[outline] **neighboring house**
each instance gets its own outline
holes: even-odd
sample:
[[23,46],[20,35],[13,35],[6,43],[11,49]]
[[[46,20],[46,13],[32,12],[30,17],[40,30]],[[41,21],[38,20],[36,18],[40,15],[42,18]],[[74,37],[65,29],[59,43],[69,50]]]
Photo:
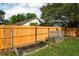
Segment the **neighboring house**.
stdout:
[[31,22],[32,23],[38,23],[38,25],[43,21],[40,19],[26,19],[28,20],[21,21],[17,23],[14,24],[16,25],[27,26],[29,26]]
[[2,24],[4,19],[5,19],[5,12],[2,10],[0,10],[0,24]]

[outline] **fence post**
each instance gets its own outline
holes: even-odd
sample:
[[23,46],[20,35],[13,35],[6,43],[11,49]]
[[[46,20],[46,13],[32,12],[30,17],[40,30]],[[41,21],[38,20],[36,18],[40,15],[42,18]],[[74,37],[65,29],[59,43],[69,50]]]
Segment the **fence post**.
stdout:
[[35,28],[35,42],[37,42],[37,25]]
[[11,48],[13,48],[13,29],[11,24]]
[[5,30],[6,26],[4,25],[2,26],[3,32],[3,42],[2,40],[3,44],[4,48],[5,46],[5,39],[6,41],[5,36]]
[[49,38],[50,27],[48,27],[48,40]]

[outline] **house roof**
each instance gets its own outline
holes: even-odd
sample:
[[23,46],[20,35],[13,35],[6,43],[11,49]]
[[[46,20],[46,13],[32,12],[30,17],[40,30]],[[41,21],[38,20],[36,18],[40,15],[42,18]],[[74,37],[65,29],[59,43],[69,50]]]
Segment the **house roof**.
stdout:
[[[26,19],[28,20],[21,21],[17,23],[14,24],[16,25],[23,25],[33,20],[36,20],[34,19]],[[41,23],[41,22],[45,22],[44,21],[40,19],[36,19]]]
[[15,23],[15,25],[23,25],[35,19],[26,19],[26,20],[18,22],[19,23]]

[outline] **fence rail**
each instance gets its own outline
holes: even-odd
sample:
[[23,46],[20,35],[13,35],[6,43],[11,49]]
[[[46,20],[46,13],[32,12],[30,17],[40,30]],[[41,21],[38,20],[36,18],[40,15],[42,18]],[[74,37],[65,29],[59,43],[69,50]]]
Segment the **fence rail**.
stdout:
[[5,25],[1,25],[0,28],[0,49],[14,48],[19,47],[20,47],[32,44],[39,41],[45,41],[48,37],[48,32],[51,31],[55,31],[59,30],[60,31],[64,31],[64,35],[67,36],[79,36],[79,29],[73,28],[74,29],[70,28],[66,28],[66,29],[62,27],[51,27],[37,26],[14,26],[16,25],[11,26]]

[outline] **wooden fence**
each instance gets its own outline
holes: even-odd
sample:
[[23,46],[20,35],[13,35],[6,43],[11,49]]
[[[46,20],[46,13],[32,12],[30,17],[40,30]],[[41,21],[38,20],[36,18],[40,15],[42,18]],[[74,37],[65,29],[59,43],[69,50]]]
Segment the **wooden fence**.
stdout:
[[[37,26],[13,26],[3,25],[1,26],[0,27],[0,49],[4,49],[13,48],[25,46],[36,43],[37,42],[45,41],[48,37],[48,32],[51,31],[58,31],[56,30],[64,31],[64,35],[67,36],[78,36],[79,34],[79,29],[74,28],[72,29],[73,28],[68,28],[66,29],[62,27],[51,27]],[[75,34],[78,33],[77,35]]]
[[0,49],[14,48],[28,45],[35,43],[35,42],[44,41],[48,38],[48,31],[51,30],[56,31],[58,28],[58,30],[62,30],[62,28],[61,27],[57,28],[59,27],[50,27],[36,26],[11,26],[4,25],[0,26]]
[[67,37],[79,37],[79,28],[65,28],[63,29],[64,33],[64,36]]

